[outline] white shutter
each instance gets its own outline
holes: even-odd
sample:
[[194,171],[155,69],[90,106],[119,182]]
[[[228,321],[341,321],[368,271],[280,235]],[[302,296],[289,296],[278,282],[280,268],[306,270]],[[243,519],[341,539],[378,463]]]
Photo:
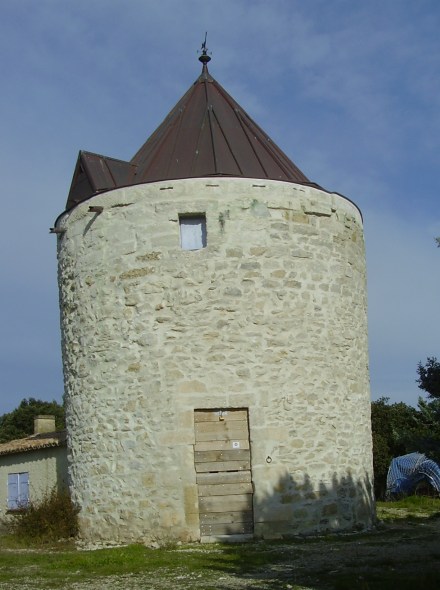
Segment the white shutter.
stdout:
[[204,215],[200,215],[196,216],[190,216],[180,217],[180,226],[181,246],[183,250],[196,250],[206,247],[206,219]]

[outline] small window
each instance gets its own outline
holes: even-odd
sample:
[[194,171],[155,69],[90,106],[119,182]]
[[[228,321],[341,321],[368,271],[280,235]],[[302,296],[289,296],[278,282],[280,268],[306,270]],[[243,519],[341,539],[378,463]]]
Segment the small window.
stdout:
[[8,473],[8,510],[19,510],[27,507],[29,503],[29,472],[24,472],[20,473]]
[[190,215],[179,216],[180,234],[181,246],[183,250],[198,250],[206,247],[206,218],[205,214],[196,214]]

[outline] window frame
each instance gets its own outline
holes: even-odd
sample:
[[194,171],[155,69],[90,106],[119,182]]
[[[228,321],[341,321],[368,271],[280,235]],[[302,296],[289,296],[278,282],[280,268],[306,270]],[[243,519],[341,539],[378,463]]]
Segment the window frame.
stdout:
[[24,472],[14,472],[8,473],[7,486],[8,491],[7,496],[7,508],[8,512],[16,512],[24,510],[29,507],[29,471]]
[[[196,251],[201,250],[207,247],[207,221],[205,212],[196,212],[192,213],[178,214],[179,222],[180,246],[183,251]],[[197,231],[196,227],[200,227],[200,231]]]

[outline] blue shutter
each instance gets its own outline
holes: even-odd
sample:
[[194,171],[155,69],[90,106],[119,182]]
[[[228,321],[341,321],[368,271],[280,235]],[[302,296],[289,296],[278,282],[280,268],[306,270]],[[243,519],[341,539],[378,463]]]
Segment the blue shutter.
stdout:
[[19,493],[18,480],[19,474],[15,473],[11,473],[13,474],[8,474],[8,509],[13,510],[18,508],[18,497]]
[[18,484],[18,499],[19,507],[23,508],[24,507],[28,506],[29,502],[29,472],[19,473]]
[[29,472],[24,472],[22,473],[12,473],[8,474],[8,510],[16,510],[28,506],[29,502]]

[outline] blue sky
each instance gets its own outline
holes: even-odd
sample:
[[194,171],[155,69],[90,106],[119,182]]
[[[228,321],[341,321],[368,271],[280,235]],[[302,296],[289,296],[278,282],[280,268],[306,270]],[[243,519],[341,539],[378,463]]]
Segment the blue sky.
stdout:
[[2,0],[0,27],[0,170],[2,179],[0,249],[2,276],[0,316],[0,414],[13,410],[24,397],[60,400],[63,392],[56,271],[56,238],[47,232],[64,207],[79,149],[129,160],[201,72],[197,54],[206,30],[212,58],[210,72],[311,180],[352,199],[363,211],[367,249],[371,386],[373,400],[383,396],[415,405],[421,392],[415,383],[417,362],[429,356],[440,356],[439,333],[440,252],[433,239],[440,234],[439,184],[440,137],[440,3],[436,0],[270,0],[27,0]]

